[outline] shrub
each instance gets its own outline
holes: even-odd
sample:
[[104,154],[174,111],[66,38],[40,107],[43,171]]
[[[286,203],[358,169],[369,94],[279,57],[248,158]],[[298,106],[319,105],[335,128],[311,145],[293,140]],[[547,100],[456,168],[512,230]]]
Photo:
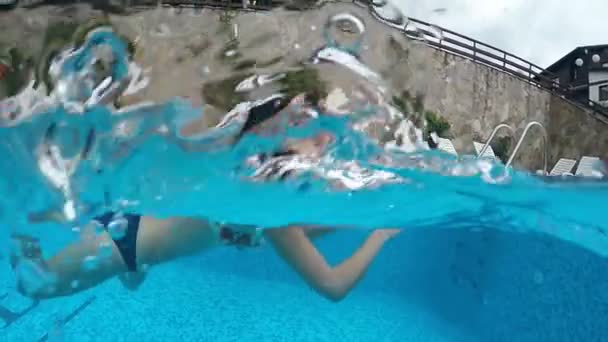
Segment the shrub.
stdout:
[[204,83],[202,90],[202,97],[205,102],[222,110],[229,110],[241,102],[245,100],[244,96],[235,91],[236,86],[244,79],[252,75],[240,74],[221,80]]
[[503,137],[498,137],[494,139],[490,144],[493,150],[495,155],[504,163],[506,163],[509,157],[509,153],[511,149],[512,140],[510,136],[501,136]]
[[450,123],[444,118],[431,111],[426,111],[425,118],[427,123],[426,130],[426,134],[430,136],[430,133],[435,132],[438,136],[443,137],[447,137],[448,134],[451,127]]
[[302,93],[306,94],[306,99],[312,103],[315,104],[328,95],[327,84],[320,78],[318,70],[311,68],[305,68],[300,70],[287,72],[285,77],[280,80],[282,87],[282,91],[290,98]]
[[28,81],[29,70],[33,67],[33,59],[30,57],[26,57],[18,48],[14,47],[8,51],[8,55],[10,62],[8,71],[2,80],[5,86],[6,96],[14,96],[23,88]]

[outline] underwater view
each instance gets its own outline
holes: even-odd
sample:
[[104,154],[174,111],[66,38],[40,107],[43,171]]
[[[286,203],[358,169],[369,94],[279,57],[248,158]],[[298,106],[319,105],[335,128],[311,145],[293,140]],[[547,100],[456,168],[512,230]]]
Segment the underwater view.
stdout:
[[89,1],[0,0],[0,341],[608,341],[608,52],[606,15],[608,2],[585,0],[571,6],[547,1],[407,0],[333,1],[301,0],[191,0],[187,1],[103,0]]

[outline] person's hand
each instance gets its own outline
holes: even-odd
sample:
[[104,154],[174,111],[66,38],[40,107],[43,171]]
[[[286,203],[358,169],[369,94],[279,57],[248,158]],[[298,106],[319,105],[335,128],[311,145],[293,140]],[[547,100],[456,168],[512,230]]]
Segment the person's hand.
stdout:
[[391,228],[387,228],[383,229],[378,229],[374,232],[377,234],[378,234],[385,239],[388,240],[401,233],[401,229]]

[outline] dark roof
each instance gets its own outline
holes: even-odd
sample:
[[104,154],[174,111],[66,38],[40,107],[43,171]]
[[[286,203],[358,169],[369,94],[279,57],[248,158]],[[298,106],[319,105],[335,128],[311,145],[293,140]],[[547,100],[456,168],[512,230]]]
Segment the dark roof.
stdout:
[[554,72],[557,67],[569,57],[572,55],[585,49],[599,49],[608,48],[608,44],[603,44],[599,45],[593,45],[583,46],[577,47],[554,63],[545,69],[545,70],[550,72]]

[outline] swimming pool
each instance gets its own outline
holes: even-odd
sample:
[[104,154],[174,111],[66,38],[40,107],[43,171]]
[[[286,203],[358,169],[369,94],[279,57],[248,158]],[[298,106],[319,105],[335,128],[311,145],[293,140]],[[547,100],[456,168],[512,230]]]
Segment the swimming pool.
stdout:
[[[429,229],[408,231],[383,251],[360,286],[341,303],[331,303],[312,293],[268,248],[240,252],[235,250],[219,251],[161,266],[151,273],[147,282],[136,292],[128,292],[114,279],[98,288],[72,297],[45,301],[2,331],[7,340],[35,340],[52,330],[55,321],[66,318],[83,304],[85,308],[63,325],[61,331],[66,341],[96,341],[100,338],[127,341],[135,338],[153,341],[178,339],[204,341],[285,341],[368,341],[375,338],[384,341],[510,341],[601,341],[606,323],[606,260],[570,244],[534,235],[492,231],[474,232]],[[361,240],[363,234],[343,233],[320,243],[332,259],[337,260]],[[15,311],[21,310],[30,303],[15,294],[9,270],[3,270],[3,292],[9,294],[0,304]],[[338,251],[330,239],[340,242]]]
[[[60,208],[84,220],[104,205],[163,216],[180,215],[205,215],[215,220],[272,227],[297,222],[353,227],[319,240],[319,248],[336,264],[356,247],[372,227],[404,227],[404,231],[384,248],[359,286],[341,303],[332,303],[318,296],[301,281],[267,245],[252,250],[221,249],[152,268],[142,288],[130,293],[115,279],[73,296],[34,303],[16,293],[14,275],[3,261],[0,318],[8,324],[0,332],[7,341],[51,340],[84,341],[112,340],[273,341],[606,341],[608,305],[607,239],[605,214],[608,185],[590,180],[551,181],[522,170],[505,169],[499,162],[454,157],[428,149],[419,129],[405,139],[401,150],[387,150],[356,128],[370,118],[388,120],[395,113],[369,98],[355,104],[350,118],[321,111],[301,125],[282,125],[272,135],[245,137],[235,146],[224,144],[245,124],[238,112],[215,130],[190,137],[181,136],[181,126],[200,115],[201,108],[181,98],[126,106],[99,105],[118,88],[138,92],[148,81],[137,76],[122,84],[125,75],[139,71],[118,36],[102,28],[89,33],[85,46],[58,54],[51,64],[57,87],[49,94],[32,96],[33,85],[16,98],[18,115],[2,120],[1,192],[6,195],[2,200],[3,246],[8,246],[7,232],[14,230],[39,237],[48,256],[78,237],[77,225],[28,225],[23,213],[71,203]],[[242,180],[257,170],[242,166],[243,160],[260,151],[271,151],[286,140],[313,135],[320,131],[331,132],[335,142],[321,160],[304,166],[307,171],[283,182],[257,183]],[[376,73],[344,49],[329,45],[313,53],[312,64],[321,61],[340,67],[380,88],[384,85]],[[111,73],[99,83],[90,71],[100,46],[108,46],[113,56]],[[256,88],[283,78],[279,75],[240,82],[241,88],[254,87],[256,101],[270,95]],[[90,159],[75,159],[86,147],[93,127],[96,141]],[[337,18],[358,26],[357,17],[350,14]],[[184,152],[183,142],[204,152]],[[58,146],[60,154],[42,149],[51,144]],[[336,179],[353,186],[332,188]],[[347,46],[364,48],[356,38]],[[146,136],[151,129],[163,134]],[[40,164],[46,154],[49,164]]]

